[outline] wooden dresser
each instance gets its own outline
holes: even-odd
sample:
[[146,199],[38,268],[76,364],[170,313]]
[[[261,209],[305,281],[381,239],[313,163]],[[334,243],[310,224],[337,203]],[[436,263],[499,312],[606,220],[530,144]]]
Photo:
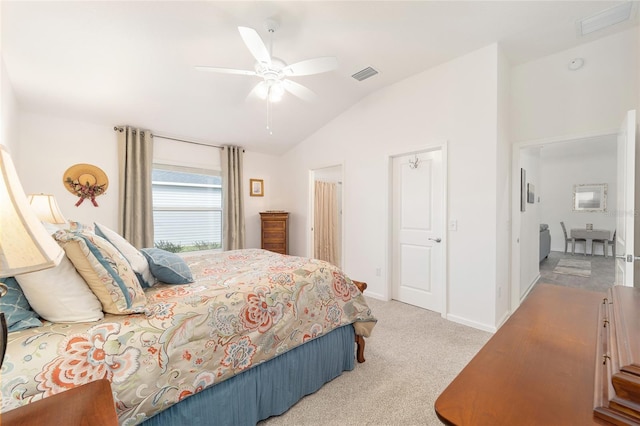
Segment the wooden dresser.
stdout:
[[606,294],[580,289],[547,284],[537,284],[521,305],[435,401],[435,410],[441,420],[450,425],[555,425],[577,425],[611,424],[594,415],[594,390],[596,386],[596,364],[602,364],[602,357],[597,361],[596,348],[597,334],[602,322],[598,320],[598,310]]
[[640,289],[620,286],[616,286],[609,290],[606,297],[600,305],[599,327],[596,362],[596,373],[594,397],[594,416],[617,425],[640,425]]
[[118,426],[118,421],[111,389],[110,382],[104,378],[93,382],[75,387],[71,389],[42,399],[3,413],[0,417],[0,423],[4,426],[54,426],[63,425],[86,426],[96,425],[105,426]]
[[288,254],[288,218],[289,214],[286,212],[261,212],[261,245],[262,249],[268,250],[282,254]]

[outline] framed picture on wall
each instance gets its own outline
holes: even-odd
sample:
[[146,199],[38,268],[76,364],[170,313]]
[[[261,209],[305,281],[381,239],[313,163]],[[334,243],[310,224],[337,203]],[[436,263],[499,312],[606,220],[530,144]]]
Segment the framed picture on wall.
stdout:
[[526,209],[527,192],[526,183],[526,170],[523,168],[521,168],[521,190],[520,211],[525,213]]
[[590,212],[607,211],[607,192],[608,186],[605,182],[604,184],[578,184],[574,185],[573,204],[573,210],[576,211]]
[[262,179],[250,179],[250,196],[264,196],[264,183]]

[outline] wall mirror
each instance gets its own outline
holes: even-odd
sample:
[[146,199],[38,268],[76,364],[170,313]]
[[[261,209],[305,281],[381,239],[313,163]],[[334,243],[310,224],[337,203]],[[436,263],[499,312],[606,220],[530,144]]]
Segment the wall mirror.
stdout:
[[576,211],[593,212],[606,211],[607,187],[607,183],[603,184],[578,184],[574,185],[573,200],[573,210]]

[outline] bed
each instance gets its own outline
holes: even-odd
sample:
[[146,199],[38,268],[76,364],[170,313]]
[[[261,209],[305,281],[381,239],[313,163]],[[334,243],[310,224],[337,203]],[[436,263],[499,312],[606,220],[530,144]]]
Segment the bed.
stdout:
[[[43,321],[42,325],[10,333],[7,351],[1,373],[2,413],[96,379],[106,378],[110,381],[120,425],[208,424],[213,418],[219,424],[253,424],[270,416],[283,413],[305,395],[315,392],[325,383],[354,367],[355,341],[369,335],[376,322],[360,290],[341,270],[323,261],[252,249],[181,256],[194,282],[169,284],[162,281],[143,289],[144,304],[140,304],[140,295],[130,288],[124,294],[131,312],[106,313],[99,321],[70,323]],[[154,258],[143,251],[155,277]],[[112,269],[123,275],[125,267],[113,264]]]

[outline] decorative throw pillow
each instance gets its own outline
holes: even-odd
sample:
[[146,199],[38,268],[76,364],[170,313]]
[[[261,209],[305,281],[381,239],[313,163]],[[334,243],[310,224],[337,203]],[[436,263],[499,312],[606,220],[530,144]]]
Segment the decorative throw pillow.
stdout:
[[100,302],[92,292],[85,281],[78,273],[68,258],[64,255],[59,265],[48,269],[19,275],[15,277],[31,306],[41,317],[52,322],[88,322],[100,320],[104,317]]
[[64,249],[66,254],[77,270],[100,301],[105,312],[116,314],[126,314],[143,312],[146,304],[146,297],[140,284],[130,264],[118,250],[106,240],[90,232],[85,231],[81,232],[57,232],[55,237]]
[[93,233],[95,232],[93,224],[87,224],[89,225],[76,221],[72,220],[68,220],[67,227],[66,225],[65,229],[75,232],[89,232]]
[[145,256],[126,240],[116,232],[103,225],[98,223],[94,223],[95,233],[99,236],[105,239],[118,249],[131,265],[141,285],[147,288],[152,286],[156,282],[155,278],[152,274],[149,265]]
[[37,314],[33,311],[14,277],[8,277],[0,279],[7,287],[7,292],[4,297],[0,298],[0,311],[5,314],[5,318],[9,332],[17,331],[34,327],[42,326],[42,322],[38,318]]
[[144,248],[140,249],[147,259],[152,273],[159,281],[168,284],[185,284],[193,282],[193,277],[190,269],[184,260],[179,256],[174,253],[168,252],[164,250],[156,248]]

